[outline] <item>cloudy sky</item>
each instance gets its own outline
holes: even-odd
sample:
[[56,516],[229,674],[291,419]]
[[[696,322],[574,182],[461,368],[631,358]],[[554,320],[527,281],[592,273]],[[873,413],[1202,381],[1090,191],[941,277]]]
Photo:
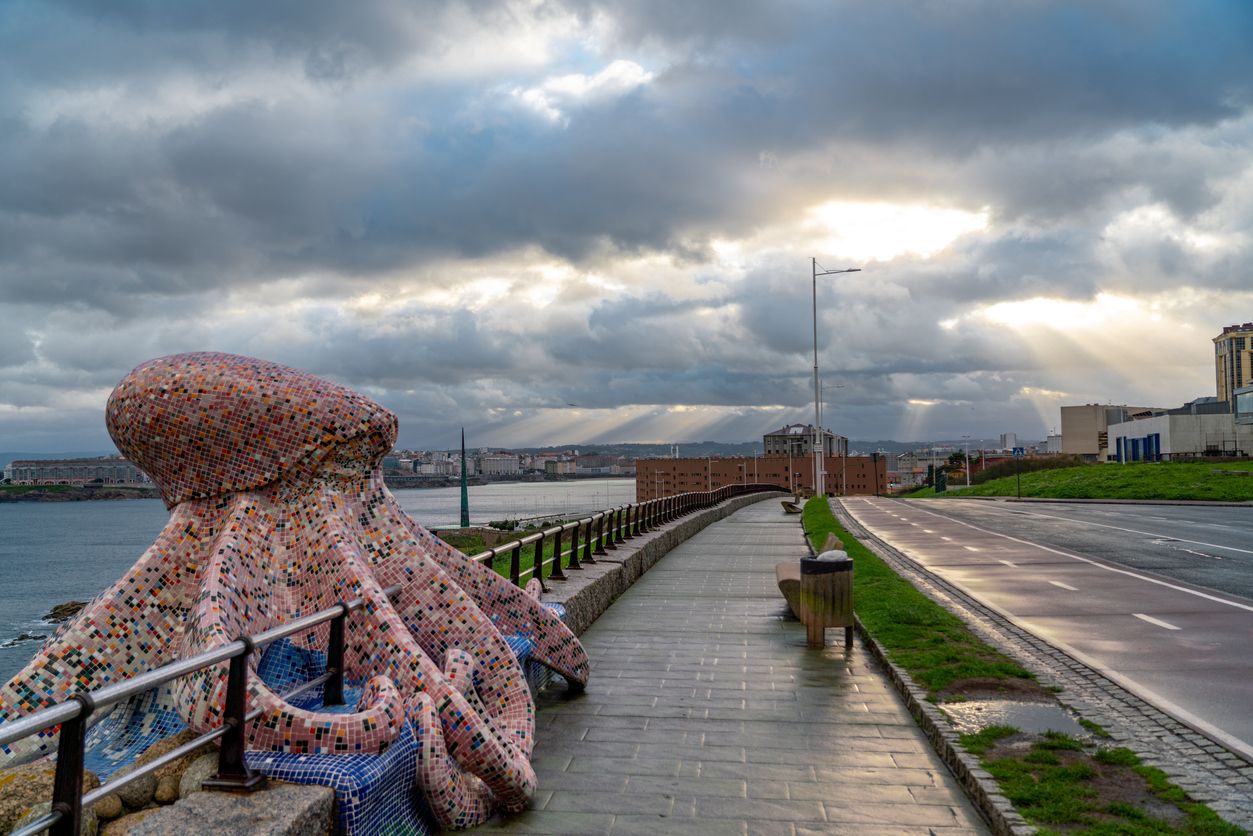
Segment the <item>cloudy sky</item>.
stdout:
[[748,440],[790,420],[812,419],[811,257],[830,269],[858,266],[863,272],[819,279],[819,351],[830,425],[853,438],[918,439],[1013,432],[1039,438],[1057,424],[1060,404],[1105,401],[1168,406],[1214,392],[1211,338],[1226,324],[1253,320],[1253,5],[1244,0],[812,0],[463,0],[459,2],[296,0],[2,0],[0,29],[0,450],[107,449],[102,406],[117,380],[143,359],[189,350],[223,350],[289,363],[358,388],[400,414],[403,446],[450,447],[463,423],[473,444],[524,445],[600,441]]

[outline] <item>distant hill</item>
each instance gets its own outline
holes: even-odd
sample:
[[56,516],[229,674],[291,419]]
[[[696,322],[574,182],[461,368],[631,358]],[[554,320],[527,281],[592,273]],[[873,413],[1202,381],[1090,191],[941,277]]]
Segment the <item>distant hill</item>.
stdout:
[[117,450],[98,451],[72,451],[49,453],[10,452],[0,452],[0,469],[17,460],[36,460],[82,458],[92,458],[118,455]]

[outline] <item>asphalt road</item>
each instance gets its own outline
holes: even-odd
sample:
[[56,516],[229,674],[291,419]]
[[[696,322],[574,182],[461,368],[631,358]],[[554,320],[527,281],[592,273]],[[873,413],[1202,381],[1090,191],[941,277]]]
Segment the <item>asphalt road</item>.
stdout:
[[1253,600],[1253,507],[1043,503],[1013,503],[977,500],[940,499],[916,501],[920,507],[958,520],[1039,543],[1163,575],[1173,579]]
[[1038,636],[1097,669],[1154,704],[1253,760],[1253,594],[1253,509],[1187,506],[1027,504],[946,499],[901,501],[866,497],[845,500],[845,507],[872,533]]

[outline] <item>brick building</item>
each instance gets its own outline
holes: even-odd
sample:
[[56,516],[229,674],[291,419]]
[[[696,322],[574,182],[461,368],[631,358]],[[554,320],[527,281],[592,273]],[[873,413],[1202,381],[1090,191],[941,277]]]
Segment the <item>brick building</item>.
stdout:
[[[813,489],[813,461],[812,457],[776,456],[751,457],[638,459],[636,463],[636,496],[639,501],[691,491],[705,491],[735,484],[771,484],[790,491],[808,491]],[[824,463],[828,491],[836,495],[872,495],[885,491],[887,484],[887,460],[883,455],[873,454],[869,456],[826,456]]]

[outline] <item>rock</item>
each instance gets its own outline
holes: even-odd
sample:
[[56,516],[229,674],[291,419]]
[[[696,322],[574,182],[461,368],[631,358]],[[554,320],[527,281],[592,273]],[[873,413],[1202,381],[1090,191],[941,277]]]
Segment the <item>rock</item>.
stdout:
[[[55,765],[45,758],[35,762],[0,771],[0,833],[7,833],[33,808],[42,803],[50,802],[55,774]],[[83,792],[99,787],[100,783],[94,772],[84,771]]]
[[49,637],[46,635],[29,634],[24,632],[14,638],[6,641],[0,645],[0,648],[11,648],[28,641],[42,641]]
[[[19,828],[51,812],[51,801],[43,801],[30,808],[29,812],[15,823],[14,829]],[[98,820],[93,810],[87,808],[84,812],[79,833],[85,836],[96,836],[98,829]]]
[[47,622],[56,623],[62,623],[78,613],[85,606],[87,602],[72,600],[55,606],[41,619]]
[[217,773],[218,765],[218,757],[217,752],[201,755],[188,766],[181,777],[179,787],[179,797],[186,800],[192,793],[200,791],[204,781]]
[[109,822],[104,825],[99,832],[99,836],[125,836],[130,833],[134,827],[160,808],[156,807],[131,813]]
[[[298,785],[271,781],[265,788],[251,793],[195,792],[174,804],[152,811],[142,820],[125,832],[131,836],[165,836],[172,834],[195,836],[320,836],[332,830],[334,791],[328,787],[316,785]],[[108,830],[108,836],[114,836],[114,831]]]
[[[149,774],[139,778],[117,790],[116,793],[122,802],[128,809],[135,810],[141,809],[151,802],[155,792],[157,780],[154,775]],[[138,768],[138,764],[133,763],[117,770],[110,779],[119,779],[133,772]]]
[[111,793],[98,800],[93,806],[93,810],[97,817],[102,820],[110,820],[115,819],[122,815],[125,811],[122,801],[116,793]]
[[178,800],[180,796],[180,786],[181,774],[175,775],[166,775],[159,778],[154,796],[154,800],[159,804],[168,804]]
[[[145,765],[195,738],[198,735],[190,730],[185,730],[175,735],[165,738],[147,749],[136,759],[136,766]],[[157,769],[154,774],[158,781],[169,776],[180,777],[191,763],[205,753],[217,751],[213,744],[209,743],[168,764]]]

